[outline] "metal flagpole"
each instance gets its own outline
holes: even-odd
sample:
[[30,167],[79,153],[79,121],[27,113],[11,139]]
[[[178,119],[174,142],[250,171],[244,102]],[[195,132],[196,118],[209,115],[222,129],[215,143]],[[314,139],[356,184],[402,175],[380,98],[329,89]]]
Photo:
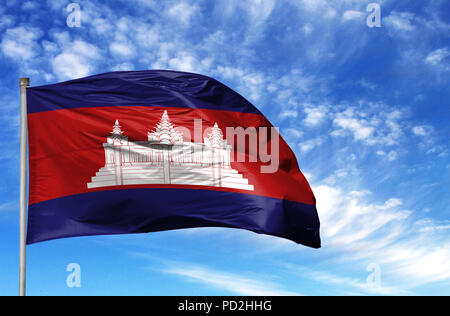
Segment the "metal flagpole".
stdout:
[[27,105],[26,90],[30,82],[29,78],[20,78],[19,81],[21,101],[21,114],[20,147],[20,245],[19,250],[20,254],[19,271],[19,296],[26,296],[26,233],[27,211]]

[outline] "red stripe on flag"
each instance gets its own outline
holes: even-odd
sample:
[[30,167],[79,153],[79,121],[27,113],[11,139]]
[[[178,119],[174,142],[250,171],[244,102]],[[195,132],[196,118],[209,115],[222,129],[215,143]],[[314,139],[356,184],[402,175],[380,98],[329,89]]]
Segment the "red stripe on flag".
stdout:
[[265,164],[259,162],[232,162],[231,167],[243,175],[254,188],[254,191],[209,186],[165,185],[136,185],[116,186],[88,189],[87,184],[105,164],[105,155],[103,145],[111,134],[113,124],[118,120],[122,130],[130,141],[147,141],[148,133],[154,130],[155,125],[159,122],[164,111],[167,110],[173,125],[188,129],[194,139],[194,119],[202,119],[202,136],[206,128],[212,128],[216,122],[224,135],[226,135],[226,127],[268,127],[272,126],[263,115],[225,111],[184,108],[160,108],[140,106],[83,108],[35,113],[28,115],[29,141],[29,193],[29,205],[65,196],[97,191],[137,188],[163,188],[167,187],[188,188],[236,192],[276,198],[314,205],[316,200],[306,180],[299,170],[295,156],[287,144],[280,138],[279,150],[280,162],[279,170],[274,173],[260,173],[260,167]]

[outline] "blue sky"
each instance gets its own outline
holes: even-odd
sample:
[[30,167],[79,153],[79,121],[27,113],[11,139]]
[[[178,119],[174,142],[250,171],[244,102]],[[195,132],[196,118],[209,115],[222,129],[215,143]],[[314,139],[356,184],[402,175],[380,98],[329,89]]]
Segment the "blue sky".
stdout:
[[[2,0],[0,7],[0,123],[2,127],[0,194],[0,295],[16,295],[18,287],[19,110],[18,77],[28,76],[34,86],[115,70],[170,69],[195,72],[215,77],[249,99],[277,126],[294,151],[316,195],[322,226],[323,249],[313,250],[282,239],[231,229],[205,228],[135,235],[71,238],[28,246],[28,295],[284,295],[419,295],[450,294],[449,124],[450,116],[450,2],[435,0],[426,1],[276,0],[154,1],[150,0],[76,1],[81,7],[81,27],[70,28],[66,25],[68,0],[30,1]],[[381,28],[368,28],[366,6],[372,2],[381,4]],[[66,266],[77,262],[81,268],[81,288],[68,288]]]

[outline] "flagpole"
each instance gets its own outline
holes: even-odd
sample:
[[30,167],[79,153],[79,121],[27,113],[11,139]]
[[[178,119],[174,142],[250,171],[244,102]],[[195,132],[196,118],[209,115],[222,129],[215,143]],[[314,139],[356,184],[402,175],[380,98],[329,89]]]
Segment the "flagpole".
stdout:
[[27,211],[27,105],[26,90],[30,82],[29,78],[20,78],[19,80],[21,103],[20,153],[20,227],[19,268],[19,296],[26,296],[26,233]]

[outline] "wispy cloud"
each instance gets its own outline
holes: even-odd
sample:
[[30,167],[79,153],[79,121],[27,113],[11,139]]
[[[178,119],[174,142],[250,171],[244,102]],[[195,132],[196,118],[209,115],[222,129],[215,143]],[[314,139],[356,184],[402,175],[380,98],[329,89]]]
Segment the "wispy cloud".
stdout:
[[[397,198],[391,198],[383,204],[372,204],[366,202],[368,192],[346,192],[338,186],[321,185],[312,188],[318,197],[318,206],[321,216],[324,247],[344,252],[343,260],[361,260],[375,262],[385,267],[384,271],[398,276],[406,286],[416,287],[424,282],[449,280],[450,274],[444,262],[450,260],[450,241],[444,232],[447,225],[431,225],[423,226],[420,230],[421,234],[417,235],[415,228],[415,222],[411,219],[412,211],[402,207],[403,201]],[[429,269],[430,265],[434,269]]]
[[324,284],[327,286],[335,287],[341,289],[337,292],[342,295],[347,293],[365,295],[404,295],[409,293],[400,288],[391,286],[383,286],[380,273],[380,284],[374,284],[368,280],[354,278],[341,275],[332,274],[332,273],[320,270],[310,269],[310,268],[293,264],[285,264],[286,268],[292,273],[301,276],[305,276],[310,279]]
[[345,136],[349,133],[354,137],[355,141],[359,141],[369,145],[379,144],[389,146],[397,144],[403,135],[403,129],[402,122],[406,114],[400,109],[389,109],[387,105],[363,102],[357,106],[349,106],[343,110],[338,112],[334,115],[333,124],[336,128],[331,132],[331,136]]
[[431,126],[423,125],[419,126],[414,126],[412,129],[413,133],[418,136],[428,136],[432,133],[433,129]]
[[450,221],[446,220],[447,221],[437,221],[430,218],[425,218],[421,220],[416,222],[416,224],[419,228],[419,232],[438,232],[446,230],[450,230]]
[[409,12],[398,12],[394,11],[388,16],[383,20],[384,24],[393,29],[397,31],[411,31],[415,30],[414,19],[415,18],[414,14],[413,14]]
[[64,80],[83,77],[92,73],[95,68],[96,61],[101,57],[99,50],[96,46],[81,40],[77,40],[70,43],[62,43],[63,48],[61,53],[55,56],[51,61],[54,73],[58,78],[60,80]]
[[322,137],[318,137],[316,138],[307,140],[300,143],[299,142],[299,147],[302,153],[306,153],[323,144],[324,140]]
[[27,61],[39,54],[40,46],[37,41],[42,37],[43,33],[39,28],[26,26],[19,26],[17,27],[7,29],[4,35],[0,44],[1,45],[1,49],[5,56],[17,61]]
[[196,16],[197,15],[199,11],[199,7],[195,4],[190,3],[182,1],[180,1],[166,8],[166,15],[171,18],[182,23],[184,26],[188,26],[190,23],[192,18]]
[[4,212],[17,211],[19,210],[19,205],[18,201],[8,201],[1,204],[0,205],[0,212]]
[[303,120],[303,122],[306,126],[313,127],[318,125],[325,121],[326,116],[329,111],[327,107],[322,105],[318,105],[320,106],[309,107],[311,106],[305,106],[304,109],[306,116]]
[[438,70],[439,71],[446,71],[450,70],[450,50],[447,48],[441,48],[433,51],[429,53],[425,59],[425,63],[432,66]]
[[184,264],[163,270],[164,272],[178,276],[190,281],[198,282],[208,286],[220,289],[233,294],[248,296],[297,296],[301,294],[284,290],[278,285],[271,282],[260,281],[264,278],[260,276],[249,277],[241,275],[243,273],[238,274],[219,271],[199,266],[191,266]]
[[348,10],[344,12],[343,17],[342,16],[343,21],[357,20],[364,21],[364,15],[362,12],[354,10]]

